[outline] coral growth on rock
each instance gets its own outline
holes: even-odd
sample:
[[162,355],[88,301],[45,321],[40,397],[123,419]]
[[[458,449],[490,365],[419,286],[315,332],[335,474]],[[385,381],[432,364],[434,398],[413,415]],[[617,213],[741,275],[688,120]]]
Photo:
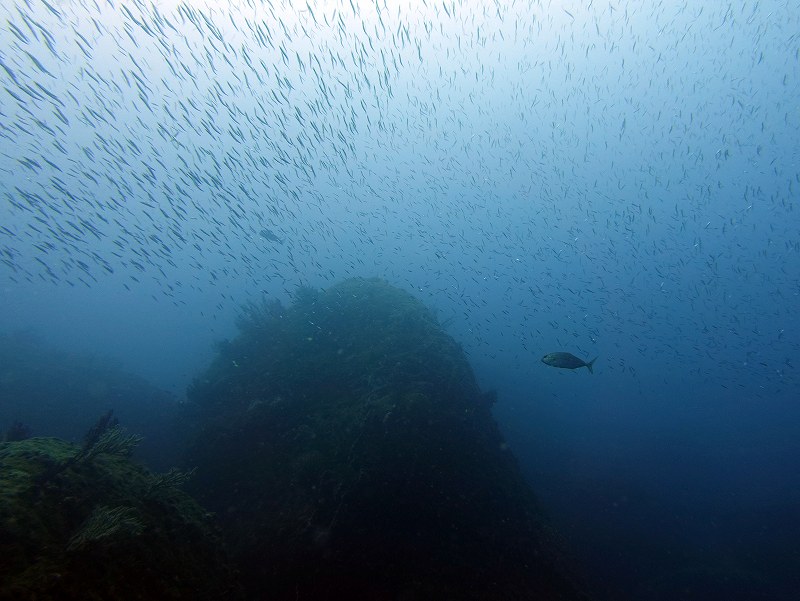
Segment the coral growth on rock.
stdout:
[[[153,386],[140,377],[128,373],[112,360],[90,355],[80,355],[59,351],[49,347],[32,332],[22,331],[11,333],[0,333],[0,428],[8,429],[9,440],[37,436],[52,436],[68,440],[77,440],[90,424],[93,417],[112,408],[127,426],[144,437],[136,452],[136,457],[154,469],[165,469],[174,464],[177,453],[174,434],[174,423],[178,402],[174,396]],[[21,422],[25,430],[11,431]]]
[[220,542],[204,511],[185,494],[171,485],[181,480],[173,474],[155,475],[127,459],[137,439],[113,424],[109,413],[92,429],[81,447],[53,438],[33,438],[0,444],[0,599],[81,600],[146,599],[239,599],[239,591],[221,549]]
[[274,301],[248,305],[242,312],[239,337],[220,345],[214,362],[189,390],[187,422],[191,428],[187,464],[199,468],[188,487],[217,515],[252,596],[274,599],[581,599],[570,582],[548,529],[490,414],[494,394],[480,391],[462,348],[441,328],[433,314],[409,294],[376,279],[350,279],[323,292],[302,288],[289,308]]

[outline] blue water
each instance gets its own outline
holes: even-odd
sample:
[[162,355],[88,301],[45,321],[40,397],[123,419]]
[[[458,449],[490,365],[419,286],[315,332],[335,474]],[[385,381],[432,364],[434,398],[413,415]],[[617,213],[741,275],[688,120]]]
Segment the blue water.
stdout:
[[[572,2],[231,2],[53,2],[12,0],[0,10],[0,332],[33,328],[54,348],[113,356],[132,372],[179,396],[213,356],[213,342],[234,335],[237,306],[265,294],[287,302],[299,284],[323,288],[350,276],[378,276],[413,293],[434,309],[469,356],[483,386],[500,392],[494,415],[583,578],[598,599],[795,599],[800,588],[800,358],[800,213],[800,35],[800,13],[791,2]],[[569,351],[587,361],[598,354],[593,373],[553,369],[539,360],[550,351]]]

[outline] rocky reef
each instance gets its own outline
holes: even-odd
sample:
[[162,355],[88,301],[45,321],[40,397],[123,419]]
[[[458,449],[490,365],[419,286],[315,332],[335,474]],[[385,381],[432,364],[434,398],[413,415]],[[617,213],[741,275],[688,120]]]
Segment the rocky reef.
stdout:
[[249,305],[242,310],[237,338],[219,345],[217,358],[189,389],[185,421],[188,439],[187,466],[198,467],[188,489],[209,509],[216,512],[227,543],[251,597],[275,599],[580,599],[566,564],[490,413],[494,394],[480,391],[463,350],[440,326],[434,314],[412,296],[377,279],[350,279],[323,291],[302,288],[289,308],[273,300]]
[[90,430],[82,446],[51,438],[34,438],[0,443],[0,599],[25,600],[206,599],[210,600],[242,598],[231,569],[221,550],[220,540],[204,510],[177,488],[189,474],[174,470],[157,475],[131,462],[128,457],[139,439],[118,427],[109,413]]
[[33,330],[0,333],[0,429],[8,429],[18,423],[28,428],[35,436],[48,436],[78,441],[97,416],[113,408],[116,414],[127,427],[143,436],[142,442],[136,447],[134,456],[155,470],[165,470],[174,465],[179,453],[173,431],[179,402],[174,396],[153,386],[145,380],[126,371],[112,359],[64,352],[50,347]]

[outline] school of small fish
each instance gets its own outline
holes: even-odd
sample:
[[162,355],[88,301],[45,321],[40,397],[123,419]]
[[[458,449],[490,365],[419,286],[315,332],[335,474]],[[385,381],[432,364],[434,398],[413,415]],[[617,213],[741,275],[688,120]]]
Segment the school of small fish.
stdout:
[[406,0],[177,2],[150,0],[8,0],[0,10],[0,268],[5,289],[32,284],[150,291],[177,306],[206,298],[212,311],[230,310],[260,290],[289,294],[301,282],[324,287],[350,276],[380,276],[415,293],[446,317],[472,355],[511,356],[519,368],[534,369],[544,350],[569,349],[583,357],[603,356],[602,369],[644,378],[675,370],[713,378],[721,387],[766,395],[799,388],[794,362],[800,342],[800,216],[796,210],[800,178],[800,15],[786,3],[601,2]]

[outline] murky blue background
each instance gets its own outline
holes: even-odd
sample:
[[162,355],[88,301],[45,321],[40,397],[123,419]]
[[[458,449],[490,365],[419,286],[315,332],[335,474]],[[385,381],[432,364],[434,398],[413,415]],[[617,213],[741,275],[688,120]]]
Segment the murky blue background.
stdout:
[[[323,288],[349,276],[381,276],[435,308],[451,334],[463,344],[484,387],[500,391],[495,415],[537,494],[600,598],[738,598],[790,599],[800,587],[796,541],[800,530],[800,377],[798,371],[800,268],[800,106],[800,15],[793,3],[575,2],[297,2],[14,2],[0,12],[0,330],[33,328],[54,347],[117,357],[127,369],[178,395],[211,358],[213,341],[232,336],[237,306],[265,294],[287,300],[300,283]],[[550,369],[539,358],[558,349],[597,361],[594,373]]]

